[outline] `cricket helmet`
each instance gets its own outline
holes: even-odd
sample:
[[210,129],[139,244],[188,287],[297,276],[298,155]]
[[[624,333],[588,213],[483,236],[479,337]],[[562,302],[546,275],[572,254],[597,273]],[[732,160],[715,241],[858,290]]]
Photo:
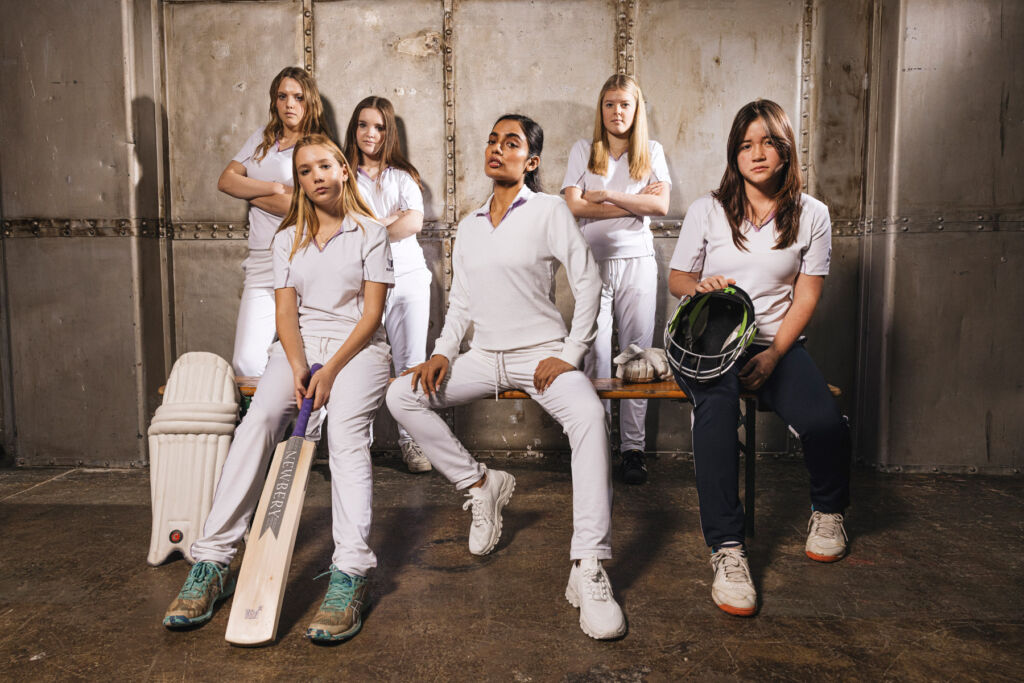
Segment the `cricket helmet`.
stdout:
[[677,376],[701,383],[711,381],[725,374],[739,358],[752,341],[756,332],[753,303],[745,291],[733,284],[721,290],[683,297],[665,330],[664,342],[669,364]]

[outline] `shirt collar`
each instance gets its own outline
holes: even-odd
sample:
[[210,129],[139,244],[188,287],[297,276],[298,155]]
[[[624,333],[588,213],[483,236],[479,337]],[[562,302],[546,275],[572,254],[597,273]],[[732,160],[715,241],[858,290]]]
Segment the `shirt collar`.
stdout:
[[358,228],[359,224],[349,215],[346,215],[338,229],[327,241],[322,249],[315,239],[310,240],[318,250],[318,251],[323,252],[334,239],[343,233],[350,232]]
[[[502,222],[517,208],[523,205],[536,194],[524,184],[518,193],[502,219]],[[491,220],[490,207],[493,196],[493,191],[485,203],[473,214],[477,217],[483,217],[493,224]]]

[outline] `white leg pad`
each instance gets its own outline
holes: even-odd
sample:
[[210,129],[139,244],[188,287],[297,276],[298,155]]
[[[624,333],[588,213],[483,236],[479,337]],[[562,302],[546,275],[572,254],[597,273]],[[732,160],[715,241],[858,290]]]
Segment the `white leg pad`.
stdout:
[[182,355],[173,367],[166,386],[162,405],[157,409],[149,429],[149,438],[152,516],[151,541],[147,560],[150,565],[160,565],[176,549],[192,564],[190,547],[201,532],[212,503],[214,493],[231,441],[238,415],[239,400],[233,369],[229,363],[213,353],[193,352]]

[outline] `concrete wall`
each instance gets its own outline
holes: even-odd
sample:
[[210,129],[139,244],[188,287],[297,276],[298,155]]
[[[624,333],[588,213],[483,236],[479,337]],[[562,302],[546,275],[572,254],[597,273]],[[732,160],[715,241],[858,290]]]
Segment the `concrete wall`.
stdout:
[[[430,344],[442,324],[456,221],[484,201],[489,191],[481,166],[482,143],[495,117],[509,110],[529,113],[546,128],[542,176],[549,191],[557,191],[572,141],[590,134],[599,86],[615,70],[635,75],[646,91],[652,136],[665,146],[674,182],[670,215],[653,225],[663,282],[685,208],[719,182],[730,119],[743,103],[760,96],[781,102],[795,124],[809,191],[832,207],[833,269],[809,336],[809,346],[854,421],[859,457],[882,467],[1011,470],[1021,467],[1021,372],[1013,370],[1009,352],[1021,335],[1021,322],[998,314],[1021,303],[1021,287],[1013,281],[1020,261],[1024,196],[1018,158],[1022,143],[1022,8],[1013,2],[933,0],[563,0],[545,3],[520,0],[259,0],[81,0],[77,3],[0,1],[7,19],[0,30],[0,215],[4,221],[0,281],[0,428],[5,454],[21,464],[146,464],[144,430],[158,401],[155,393],[175,356],[206,349],[230,358],[245,252],[245,204],[216,192],[216,177],[249,134],[266,122],[269,81],[284,64],[302,64],[316,76],[334,127],[343,131],[354,103],[372,93],[395,103],[406,150],[424,177],[427,225],[420,239],[434,273]],[[531,402],[481,403],[451,412],[456,431],[476,452],[565,449],[561,430]],[[688,409],[668,402],[650,406],[648,449],[672,453],[690,449]],[[759,447],[766,452],[794,452],[796,445],[776,418],[760,416]],[[384,413],[377,419],[377,448],[394,448],[395,426]],[[676,304],[661,287],[658,328]],[[556,296],[563,312],[571,311],[572,297],[563,281]]]

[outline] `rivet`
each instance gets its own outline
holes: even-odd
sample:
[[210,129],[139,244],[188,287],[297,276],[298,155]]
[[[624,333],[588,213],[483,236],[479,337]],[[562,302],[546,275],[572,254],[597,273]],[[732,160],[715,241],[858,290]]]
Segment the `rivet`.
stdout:
[[305,52],[307,53],[311,53],[312,51],[312,47],[310,46],[306,46],[305,48]]
[[978,231],[982,231],[984,230],[984,226],[980,224],[976,226],[976,228]]
[[937,230],[941,231],[944,229],[944,225],[940,224],[937,226]]

